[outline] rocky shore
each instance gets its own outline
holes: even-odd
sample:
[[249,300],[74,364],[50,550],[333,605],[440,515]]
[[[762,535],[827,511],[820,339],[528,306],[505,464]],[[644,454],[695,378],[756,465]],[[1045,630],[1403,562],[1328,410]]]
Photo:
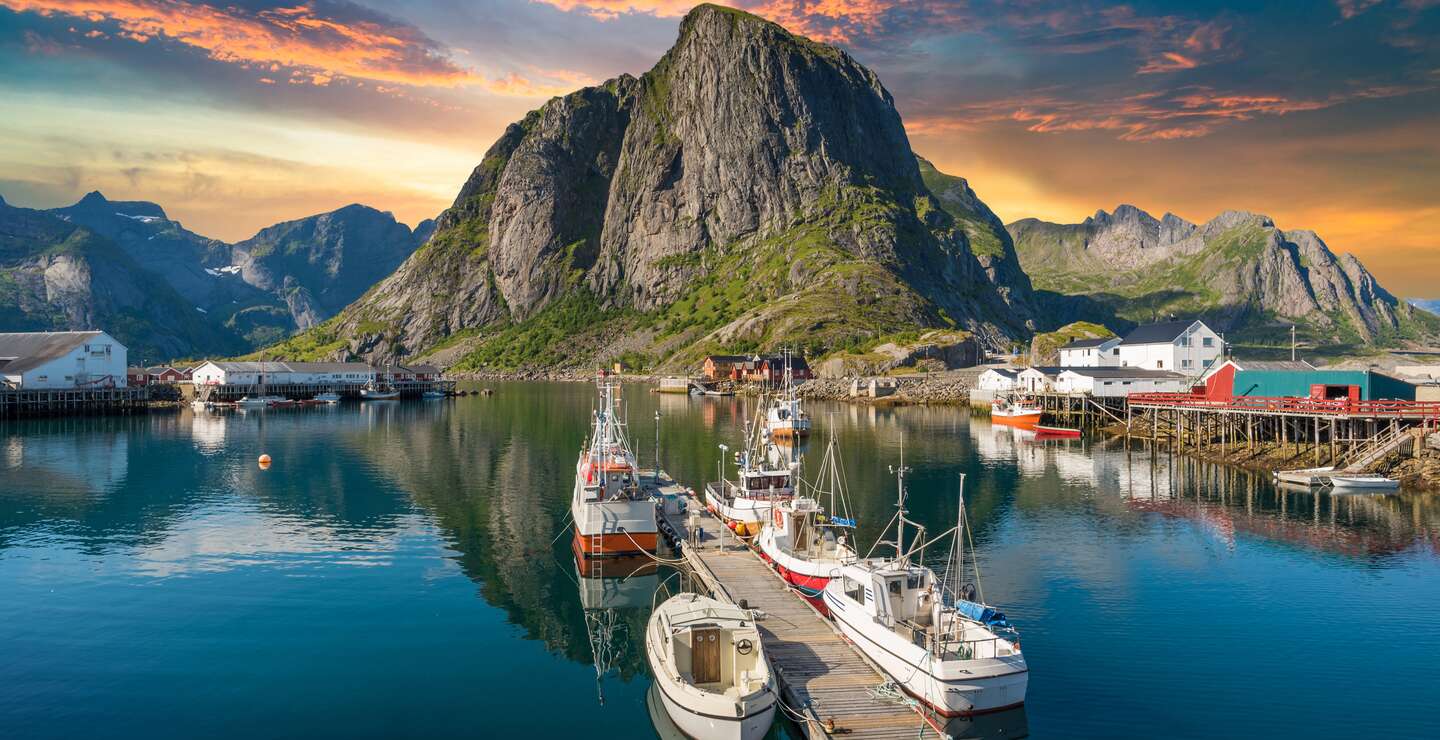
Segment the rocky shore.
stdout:
[[963,405],[969,402],[970,383],[966,377],[951,373],[937,373],[885,378],[896,382],[896,388],[894,394],[878,397],[852,396],[850,391],[855,378],[819,378],[808,381],[799,387],[798,392],[801,397],[807,400],[841,401],[880,406],[923,405]]

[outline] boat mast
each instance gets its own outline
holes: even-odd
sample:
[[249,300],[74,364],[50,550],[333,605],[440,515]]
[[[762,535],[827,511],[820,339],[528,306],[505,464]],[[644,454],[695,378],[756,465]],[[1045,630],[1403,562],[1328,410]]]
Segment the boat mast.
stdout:
[[897,475],[897,537],[895,543],[897,561],[905,562],[906,557],[904,546],[905,513],[907,513],[905,507],[905,475],[909,470],[904,464],[904,452],[902,439],[901,456],[901,463],[899,467],[891,466],[891,472]]

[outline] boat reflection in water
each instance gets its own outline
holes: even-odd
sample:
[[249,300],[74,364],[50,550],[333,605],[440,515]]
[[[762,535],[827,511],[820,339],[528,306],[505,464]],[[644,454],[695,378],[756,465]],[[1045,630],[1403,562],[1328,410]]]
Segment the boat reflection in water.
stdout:
[[1029,737],[1028,724],[1025,707],[1021,706],[1009,710],[966,717],[954,717],[944,724],[945,735],[953,740],[988,740],[1004,738],[1013,739]]
[[625,662],[634,646],[639,644],[642,635],[631,633],[631,622],[642,624],[659,583],[658,564],[654,559],[644,556],[625,556],[599,559],[586,557],[574,548],[577,579],[587,635],[593,658],[599,704],[605,703],[603,680],[608,674]]

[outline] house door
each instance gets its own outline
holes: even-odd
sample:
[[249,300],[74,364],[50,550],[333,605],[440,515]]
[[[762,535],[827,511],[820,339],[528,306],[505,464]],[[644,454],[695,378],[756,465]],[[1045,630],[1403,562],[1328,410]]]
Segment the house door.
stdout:
[[721,677],[720,630],[712,628],[708,629],[697,629],[692,632],[692,674],[696,684],[718,683]]

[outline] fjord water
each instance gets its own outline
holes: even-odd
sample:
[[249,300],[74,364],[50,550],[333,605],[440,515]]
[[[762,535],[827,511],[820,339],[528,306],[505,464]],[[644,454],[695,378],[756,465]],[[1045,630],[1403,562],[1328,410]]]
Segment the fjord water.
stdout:
[[[494,397],[243,414],[158,413],[147,416],[6,422],[0,429],[0,737],[480,737],[654,737],[642,640],[650,593],[666,571],[627,580],[617,609],[584,611],[566,527],[574,458],[586,431],[594,390],[587,384],[497,384]],[[894,484],[886,468],[904,455],[911,474],[911,515],[938,533],[955,519],[957,473],[968,473],[967,499],[984,593],[1019,625],[1032,674],[1026,708],[953,728],[964,737],[1440,737],[1435,661],[1440,655],[1440,503],[1434,495],[1352,496],[1278,491],[1259,476],[1095,441],[1042,442],[951,408],[876,408],[816,404],[812,470],[832,428],[843,450],[862,541],[867,547],[893,512]],[[643,462],[654,455],[654,411],[661,410],[665,467],[692,487],[715,475],[718,442],[733,444],[753,401],[658,396],[627,386],[632,439]],[[276,462],[263,472],[254,461],[262,451]],[[597,681],[593,655],[610,669]]]

